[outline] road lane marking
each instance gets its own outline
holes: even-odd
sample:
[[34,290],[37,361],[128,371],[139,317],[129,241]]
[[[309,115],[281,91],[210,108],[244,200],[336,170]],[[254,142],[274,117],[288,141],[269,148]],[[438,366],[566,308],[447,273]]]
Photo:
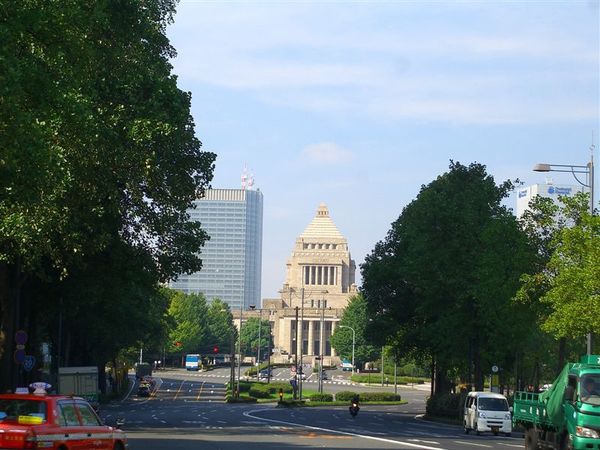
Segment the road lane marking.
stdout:
[[310,429],[314,430],[340,434],[343,435],[352,436],[365,439],[401,445],[426,450],[449,450],[439,447],[433,447],[407,442],[367,435],[364,435],[353,432],[349,432],[336,430],[296,423],[264,418],[252,415],[251,414],[268,410],[262,409],[254,410],[244,412],[243,415],[250,418],[274,423],[278,423],[290,426]]
[[503,443],[499,443],[499,445],[508,446],[506,447],[522,448],[522,445],[511,444]]
[[205,382],[202,382],[196,399],[198,402],[200,399],[200,398]]
[[474,442],[460,441],[456,440],[452,442],[454,442],[459,444],[475,446],[479,447],[483,447],[492,448],[492,446],[490,445],[475,443]]
[[181,391],[181,390],[183,386],[186,381],[185,378],[181,383],[181,384],[178,390],[173,399],[174,400],[176,400]]

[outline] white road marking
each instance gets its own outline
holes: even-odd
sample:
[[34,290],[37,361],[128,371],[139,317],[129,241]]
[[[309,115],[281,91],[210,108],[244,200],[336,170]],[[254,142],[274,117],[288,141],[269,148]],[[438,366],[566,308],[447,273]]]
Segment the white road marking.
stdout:
[[364,435],[353,432],[349,432],[312,426],[296,423],[264,418],[258,417],[251,414],[253,413],[265,411],[263,408],[258,410],[255,410],[244,412],[243,415],[250,418],[275,423],[279,423],[290,426],[304,428],[332,433],[357,437],[365,439],[401,445],[426,450],[448,450],[440,447],[433,447],[407,442],[367,435]]
[[474,446],[481,447],[491,448],[493,446],[489,445],[476,443],[473,442],[461,441],[456,440],[452,442],[454,442],[459,444],[468,445]]
[[430,441],[415,439],[408,439],[409,441],[414,442],[419,442],[427,444],[440,445],[442,445],[438,442],[434,441]]
[[522,448],[522,445],[511,444],[503,443],[499,443],[499,445],[508,446],[506,447]]

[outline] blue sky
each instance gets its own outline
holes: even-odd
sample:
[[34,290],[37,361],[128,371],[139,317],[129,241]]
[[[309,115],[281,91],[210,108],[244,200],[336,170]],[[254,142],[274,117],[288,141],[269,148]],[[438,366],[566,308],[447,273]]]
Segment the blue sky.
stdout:
[[[600,12],[599,0],[561,1],[194,1],[182,0],[168,34],[179,55],[172,62],[181,88],[192,93],[192,112],[203,147],[218,154],[213,187],[238,188],[245,163],[255,175],[255,185],[264,193],[263,297],[275,297],[285,280],[285,265],[296,239],[313,217],[320,202],[325,202],[335,223],[348,240],[353,257],[359,265],[421,188],[447,169],[450,160],[484,163],[497,182],[518,178],[528,184],[545,181],[546,176],[530,171],[535,163],[587,164],[593,132],[598,150],[600,82],[599,32]],[[571,183],[569,174],[552,174],[556,183]],[[507,203],[514,208],[514,197]]]

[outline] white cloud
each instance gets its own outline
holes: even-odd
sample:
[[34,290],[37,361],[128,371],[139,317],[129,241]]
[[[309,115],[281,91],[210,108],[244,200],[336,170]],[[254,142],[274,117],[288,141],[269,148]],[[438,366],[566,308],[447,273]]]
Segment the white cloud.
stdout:
[[[173,43],[181,56],[173,61],[176,73],[189,84],[213,86],[240,92],[264,102],[298,110],[330,115],[357,115],[381,122],[393,120],[427,120],[456,123],[540,123],[597,118],[598,41],[587,39],[566,20],[564,29],[557,26],[552,12],[545,20],[530,21],[538,9],[526,7],[515,10],[500,5],[474,8],[468,5],[447,6],[442,16],[431,4],[420,7],[394,6],[376,2],[372,9],[360,4],[320,6],[317,2],[286,2],[264,5],[258,2],[233,2],[222,4],[210,2],[183,3],[172,30]],[[468,17],[478,26],[464,27],[459,19]]]
[[303,149],[302,154],[313,162],[329,164],[335,164],[347,162],[353,159],[354,155],[351,151],[331,142],[323,142],[309,145]]

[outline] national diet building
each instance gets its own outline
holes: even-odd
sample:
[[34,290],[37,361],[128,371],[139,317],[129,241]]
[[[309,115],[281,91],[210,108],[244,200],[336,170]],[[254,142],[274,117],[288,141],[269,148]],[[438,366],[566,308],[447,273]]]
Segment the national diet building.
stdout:
[[269,320],[274,343],[273,363],[285,363],[294,361],[297,350],[299,360],[301,354],[303,363],[315,365],[316,357],[323,355],[323,365],[334,365],[340,362],[330,343],[330,339],[350,298],[358,292],[355,282],[355,263],[351,256],[346,238],[340,232],[330,216],[326,205],[320,204],[315,216],[303,232],[297,238],[287,265],[287,274],[279,298],[263,299],[262,311],[249,311],[247,315]]

